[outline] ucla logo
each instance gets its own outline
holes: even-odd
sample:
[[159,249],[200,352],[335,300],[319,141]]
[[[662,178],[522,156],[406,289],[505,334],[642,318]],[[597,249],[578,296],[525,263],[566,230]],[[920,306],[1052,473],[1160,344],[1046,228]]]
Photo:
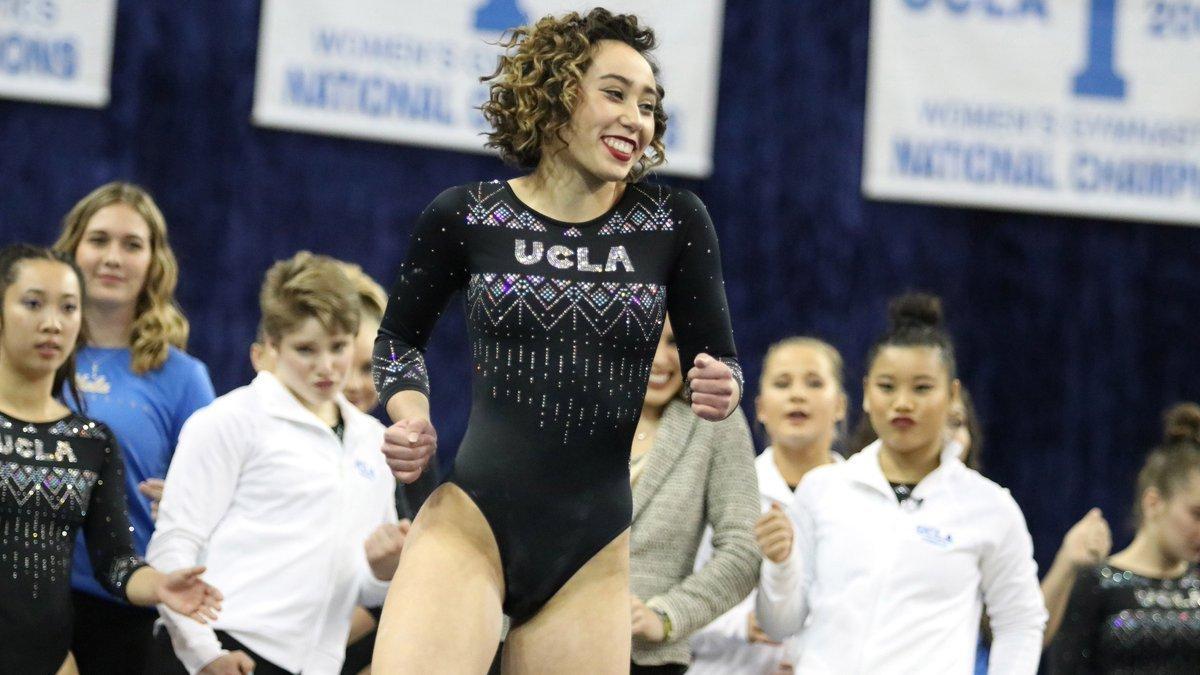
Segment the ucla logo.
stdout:
[[366,464],[363,460],[357,459],[355,462],[355,467],[361,476],[369,480],[373,480],[375,478],[376,474],[374,469]]
[[545,246],[543,242],[533,241],[528,243],[522,239],[516,239],[514,248],[516,261],[524,265],[536,265],[544,259],[550,266],[559,269],[577,269],[584,272],[616,272],[620,266],[627,272],[634,272],[634,266],[624,246],[621,245],[610,247],[604,265],[591,262],[589,248],[585,246],[573,248],[561,245]]
[[918,535],[922,540],[939,548],[948,549],[953,543],[952,535],[948,534],[942,534],[938,528],[927,526],[917,526],[916,531]]

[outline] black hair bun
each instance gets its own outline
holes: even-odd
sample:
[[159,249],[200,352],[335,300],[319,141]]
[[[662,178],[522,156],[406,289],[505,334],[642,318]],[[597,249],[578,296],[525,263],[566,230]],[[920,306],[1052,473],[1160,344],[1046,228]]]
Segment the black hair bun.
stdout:
[[1193,402],[1182,402],[1174,405],[1164,413],[1164,443],[1169,445],[1180,443],[1193,443],[1200,444],[1200,405]]
[[942,328],[943,320],[942,302],[940,298],[934,295],[923,293],[907,293],[891,300],[888,307],[889,321],[892,333],[908,329],[928,329],[937,330]]

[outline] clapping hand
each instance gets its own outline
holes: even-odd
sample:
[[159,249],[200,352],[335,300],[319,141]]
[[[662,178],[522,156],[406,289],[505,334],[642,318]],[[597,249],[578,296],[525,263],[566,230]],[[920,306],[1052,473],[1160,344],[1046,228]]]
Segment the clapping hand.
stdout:
[[773,502],[767,512],[762,515],[755,525],[754,531],[756,540],[764,557],[777,564],[783,563],[790,556],[794,534],[791,520],[777,502]]

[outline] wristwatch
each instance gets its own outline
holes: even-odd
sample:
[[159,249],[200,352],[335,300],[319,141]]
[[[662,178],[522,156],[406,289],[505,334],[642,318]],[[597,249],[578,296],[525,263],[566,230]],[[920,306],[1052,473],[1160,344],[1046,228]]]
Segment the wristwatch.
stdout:
[[669,615],[663,609],[652,606],[650,608],[657,616],[660,620],[662,624],[664,632],[662,641],[666,642],[670,640],[672,635],[673,629]]

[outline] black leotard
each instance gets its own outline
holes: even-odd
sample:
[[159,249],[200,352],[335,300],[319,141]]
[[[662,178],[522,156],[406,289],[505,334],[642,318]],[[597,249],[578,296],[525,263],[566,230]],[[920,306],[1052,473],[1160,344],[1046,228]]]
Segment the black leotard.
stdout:
[[98,580],[110,592],[123,598],[128,577],[145,563],[135,558],[125,496],[121,454],[108,427],[73,413],[54,423],[30,423],[0,413],[0,634],[0,673],[55,673],[63,663],[72,640],[70,570],[77,530],[84,528],[88,552]]
[[690,192],[650,185],[629,185],[613,209],[584,224],[555,221],[521,204],[507,183],[497,181],[457,187],[443,193],[422,213],[413,233],[408,256],[394,285],[375,347],[375,382],[385,404],[399,390],[429,391],[422,353],[435,322],[454,292],[464,288],[474,367],[472,413],[449,480],[462,488],[482,511],[498,543],[506,583],[504,609],[516,626],[533,616],[578,569],[631,525],[629,453],[664,315],[669,310],[685,374],[701,351],[729,363],[740,383],[714,230],[703,204]]

